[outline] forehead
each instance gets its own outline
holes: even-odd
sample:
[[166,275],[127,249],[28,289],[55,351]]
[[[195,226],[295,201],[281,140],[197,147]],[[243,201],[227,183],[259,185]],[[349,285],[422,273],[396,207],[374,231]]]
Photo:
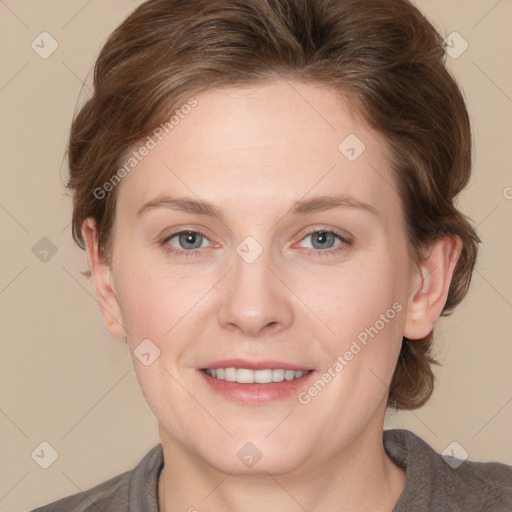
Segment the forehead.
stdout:
[[[385,139],[353,115],[348,100],[328,87],[310,83],[277,81],[250,86],[211,89],[194,96],[194,108],[177,108],[172,127],[152,134],[153,146],[122,182],[118,206],[135,212],[145,203],[165,193],[193,196],[228,208],[232,205],[247,210],[251,207],[275,209],[309,195],[324,195],[335,192],[350,195],[379,209],[385,208],[387,203],[397,204],[397,197],[391,174]],[[131,148],[136,152],[140,146]]]

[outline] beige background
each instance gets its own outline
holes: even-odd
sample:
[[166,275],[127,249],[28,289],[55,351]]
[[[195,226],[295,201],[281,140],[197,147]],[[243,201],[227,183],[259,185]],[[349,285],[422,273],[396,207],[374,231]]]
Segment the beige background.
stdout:
[[[70,203],[63,186],[66,170],[63,160],[68,129],[80,90],[107,35],[139,2],[131,0],[0,0],[0,56],[1,162],[0,216],[3,250],[0,278],[1,331],[0,416],[1,461],[0,508],[4,511],[22,511],[90,487],[131,467],[158,441],[156,423],[139,390],[125,344],[106,334],[90,283],[79,273],[87,268],[85,256],[72,242],[70,231]],[[448,58],[449,66],[464,89],[474,126],[476,160],[472,184],[460,200],[460,206],[474,221],[484,242],[470,294],[454,316],[439,323],[437,347],[443,367],[437,371],[437,390],[428,405],[417,411],[390,416],[386,426],[410,428],[441,452],[455,440],[476,460],[498,460],[512,465],[512,335],[512,188],[511,157],[512,83],[511,0],[418,0],[417,4],[430,17],[444,36],[456,30],[470,46],[458,59]],[[43,30],[49,32],[60,46],[48,59],[42,59],[30,46]],[[39,467],[30,455],[45,440],[58,452],[58,459],[46,470]],[[31,250],[43,236],[51,240],[58,252],[42,263]]]

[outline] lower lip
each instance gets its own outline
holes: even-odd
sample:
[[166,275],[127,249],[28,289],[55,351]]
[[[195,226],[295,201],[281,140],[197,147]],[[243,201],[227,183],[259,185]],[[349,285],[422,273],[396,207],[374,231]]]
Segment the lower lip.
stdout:
[[286,398],[293,394],[296,396],[308,383],[316,371],[311,371],[303,377],[289,381],[285,380],[277,383],[259,384],[243,384],[216,378],[208,375],[203,370],[198,370],[202,377],[211,389],[232,401],[244,404],[255,405],[272,402]]

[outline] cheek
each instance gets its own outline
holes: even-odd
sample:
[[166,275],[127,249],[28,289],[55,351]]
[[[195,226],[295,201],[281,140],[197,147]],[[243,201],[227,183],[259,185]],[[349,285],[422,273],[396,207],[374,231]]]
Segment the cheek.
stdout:
[[[292,266],[283,269],[285,280],[293,291],[279,299],[292,304],[295,311],[295,324],[310,330],[315,329],[325,352],[337,355],[347,350],[354,339],[373,339],[368,331],[378,322],[377,329],[381,324],[380,315],[385,314],[396,301],[402,302],[404,285],[402,276],[396,269],[403,267],[402,255],[383,244],[356,255],[346,262],[328,267],[313,266],[307,271],[294,270]],[[123,321],[128,331],[128,339],[132,348],[148,337],[160,346],[167,340],[177,333],[181,333],[179,338],[194,337],[196,326],[215,322],[216,309],[219,305],[219,289],[230,294],[230,288],[217,287],[213,290],[223,272],[216,266],[193,271],[192,265],[159,265],[135,256],[136,251],[125,250],[119,255],[115,264],[115,279],[120,299]],[[401,326],[397,318],[379,329],[379,339],[390,337],[395,338]]]
[[192,301],[197,301],[193,290],[181,276],[171,269],[164,270],[151,265],[142,265],[125,258],[120,259],[115,277],[123,320],[128,332],[128,337],[132,345],[137,343],[146,338],[160,340],[173,327],[192,305]]
[[[322,347],[326,354],[324,370],[337,377],[325,396],[346,407],[354,406],[353,414],[359,414],[358,406],[364,402],[372,411],[386,396],[400,350],[405,319],[406,303],[406,273],[399,273],[397,269],[406,267],[406,262],[400,260],[399,254],[388,251],[377,251],[366,258],[361,258],[355,263],[316,281],[316,293],[310,295],[313,309],[329,329],[321,328]],[[353,392],[357,392],[358,400],[353,401]]]
[[[339,340],[350,340],[356,338],[359,334],[377,323],[379,331],[384,330],[381,323],[385,321],[385,331],[391,325],[395,328],[397,324],[395,317],[398,309],[405,309],[403,305],[405,284],[397,273],[395,264],[390,256],[381,258],[372,255],[366,261],[362,259],[352,265],[345,267],[341,266],[337,271],[328,273],[323,276],[316,276],[308,285],[307,278],[301,286],[305,290],[314,290],[308,294],[308,300],[312,310],[318,313],[318,317],[322,319],[325,325],[331,332],[334,344],[336,344],[335,337]],[[393,310],[394,303],[399,303],[401,307],[396,306]],[[381,315],[386,316],[382,320]]]

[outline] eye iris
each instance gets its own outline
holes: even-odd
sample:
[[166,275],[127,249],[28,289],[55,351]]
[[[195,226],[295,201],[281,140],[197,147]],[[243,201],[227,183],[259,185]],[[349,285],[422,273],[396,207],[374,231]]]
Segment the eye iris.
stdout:
[[[184,232],[179,235],[179,242],[181,246],[185,249],[195,249],[200,247],[202,243],[202,235],[192,232]],[[192,244],[191,248],[188,244]]]
[[[335,241],[335,237],[333,233],[319,231],[312,234],[312,244],[315,249],[329,248],[333,247]],[[320,244],[319,246],[316,246],[316,242]]]

